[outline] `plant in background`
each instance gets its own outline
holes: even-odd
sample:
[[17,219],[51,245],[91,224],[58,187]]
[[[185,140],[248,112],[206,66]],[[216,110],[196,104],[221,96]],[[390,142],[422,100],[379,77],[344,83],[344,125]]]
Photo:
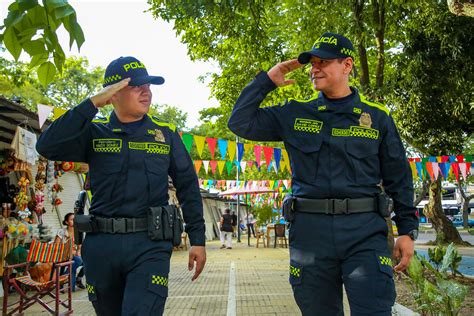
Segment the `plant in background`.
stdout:
[[263,205],[263,206],[252,209],[253,214],[257,221],[257,225],[259,226],[271,221],[273,211],[271,206],[269,205]]
[[[429,261],[435,264],[437,271],[439,271],[444,261],[446,256],[447,248],[440,245],[433,249],[429,248],[428,251]],[[447,258],[452,258],[448,266],[448,269],[451,270],[454,275],[462,275],[458,270],[460,262],[461,262],[462,258],[458,253],[455,247],[453,246],[448,248],[451,252],[452,250],[452,255],[447,256]]]
[[[428,260],[418,254],[413,257],[408,268],[408,284],[412,291],[417,307],[417,311],[424,315],[442,315],[453,316],[458,315],[462,304],[468,292],[468,287],[458,283],[448,273],[448,269],[458,273],[457,268],[459,262],[457,258],[460,258],[454,245],[451,243],[444,252],[441,263],[438,269],[433,267]],[[434,256],[438,256],[443,250],[435,250],[431,252]]]

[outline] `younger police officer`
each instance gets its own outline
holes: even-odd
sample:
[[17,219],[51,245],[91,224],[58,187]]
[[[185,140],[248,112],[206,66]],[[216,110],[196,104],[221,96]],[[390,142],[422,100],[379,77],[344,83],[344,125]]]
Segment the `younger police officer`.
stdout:
[[[290,227],[290,279],[296,302],[304,315],[343,315],[342,300],[342,283],[347,293],[352,315],[390,315],[395,296],[391,260],[387,245],[387,225],[382,215],[386,216],[386,201],[381,194],[380,182],[394,201],[395,218],[400,236],[396,242],[393,255],[401,260],[394,270],[400,271],[406,268],[413,253],[418,224],[412,199],[413,193],[411,173],[399,135],[387,108],[380,104],[369,101],[354,88],[349,86],[349,75],[352,70],[355,53],[352,43],[345,37],[332,33],[325,33],[316,42],[311,51],[302,53],[297,60],[286,61],[276,65],[267,73],[262,71],[242,92],[233,110],[228,126],[236,134],[247,139],[263,141],[283,141],[289,154],[292,171],[292,187],[293,197],[287,201],[294,213],[286,214],[292,223]],[[281,106],[259,108],[260,104],[268,93],[276,88],[294,83],[284,75],[311,62],[311,81],[315,89],[320,91],[317,97],[306,101],[292,100]]]
[[[41,136],[37,144],[37,152],[51,160],[87,162],[90,168],[91,189],[93,196],[90,212],[94,217],[94,231],[87,234],[82,247],[82,255],[85,267],[89,297],[98,315],[162,315],[168,291],[168,277],[172,245],[171,241],[152,241],[147,234],[147,211],[151,207],[168,205],[168,174],[172,178],[182,208],[187,231],[192,246],[190,250],[188,267],[191,271],[196,263],[196,270],[192,280],[196,279],[202,271],[206,260],[203,210],[197,177],[191,160],[174,126],[147,115],[152,98],[150,84],[164,84],[164,78],[156,76],[149,76],[144,65],[132,57],[121,57],[110,63],[105,72],[104,89],[66,113],[52,124]],[[99,108],[112,103],[115,109],[107,119],[93,120]]]

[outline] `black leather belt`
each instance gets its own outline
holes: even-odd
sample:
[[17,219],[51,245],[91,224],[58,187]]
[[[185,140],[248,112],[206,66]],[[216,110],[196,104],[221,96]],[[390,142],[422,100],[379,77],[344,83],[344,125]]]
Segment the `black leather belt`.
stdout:
[[310,213],[327,214],[335,215],[356,213],[373,212],[377,210],[377,199],[373,198],[333,199],[309,199],[296,197],[293,206],[295,211],[298,212]]
[[136,232],[147,231],[148,222],[146,217],[144,218],[106,218],[94,216],[94,220],[97,225],[98,232],[109,233],[132,233]]

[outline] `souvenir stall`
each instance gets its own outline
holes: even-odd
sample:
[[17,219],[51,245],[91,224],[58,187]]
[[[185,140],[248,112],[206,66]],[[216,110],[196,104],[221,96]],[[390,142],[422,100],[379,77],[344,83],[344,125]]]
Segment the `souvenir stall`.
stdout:
[[43,241],[50,241],[61,227],[64,215],[73,210],[75,200],[84,183],[82,172],[87,172],[87,165],[67,162],[55,162],[46,160],[38,155],[35,148],[37,138],[50,122],[43,118],[41,123],[37,113],[28,110],[21,105],[6,99],[0,96],[0,204],[1,208],[0,217],[0,252],[2,256],[0,262],[0,275],[2,274],[5,261],[18,261],[25,251],[16,251],[33,238]]

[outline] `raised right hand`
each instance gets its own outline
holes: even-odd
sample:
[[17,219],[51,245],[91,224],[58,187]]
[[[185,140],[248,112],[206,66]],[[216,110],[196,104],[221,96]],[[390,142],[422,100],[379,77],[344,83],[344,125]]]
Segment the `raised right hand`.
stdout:
[[285,79],[285,75],[295,70],[304,66],[304,65],[299,63],[297,59],[293,59],[279,63],[270,69],[267,74],[276,86],[280,87],[296,83],[294,79],[287,80]]
[[126,78],[114,84],[113,84],[106,87],[90,98],[95,107],[99,108],[111,103],[111,99],[113,95],[122,89],[126,87],[131,79],[132,78]]

